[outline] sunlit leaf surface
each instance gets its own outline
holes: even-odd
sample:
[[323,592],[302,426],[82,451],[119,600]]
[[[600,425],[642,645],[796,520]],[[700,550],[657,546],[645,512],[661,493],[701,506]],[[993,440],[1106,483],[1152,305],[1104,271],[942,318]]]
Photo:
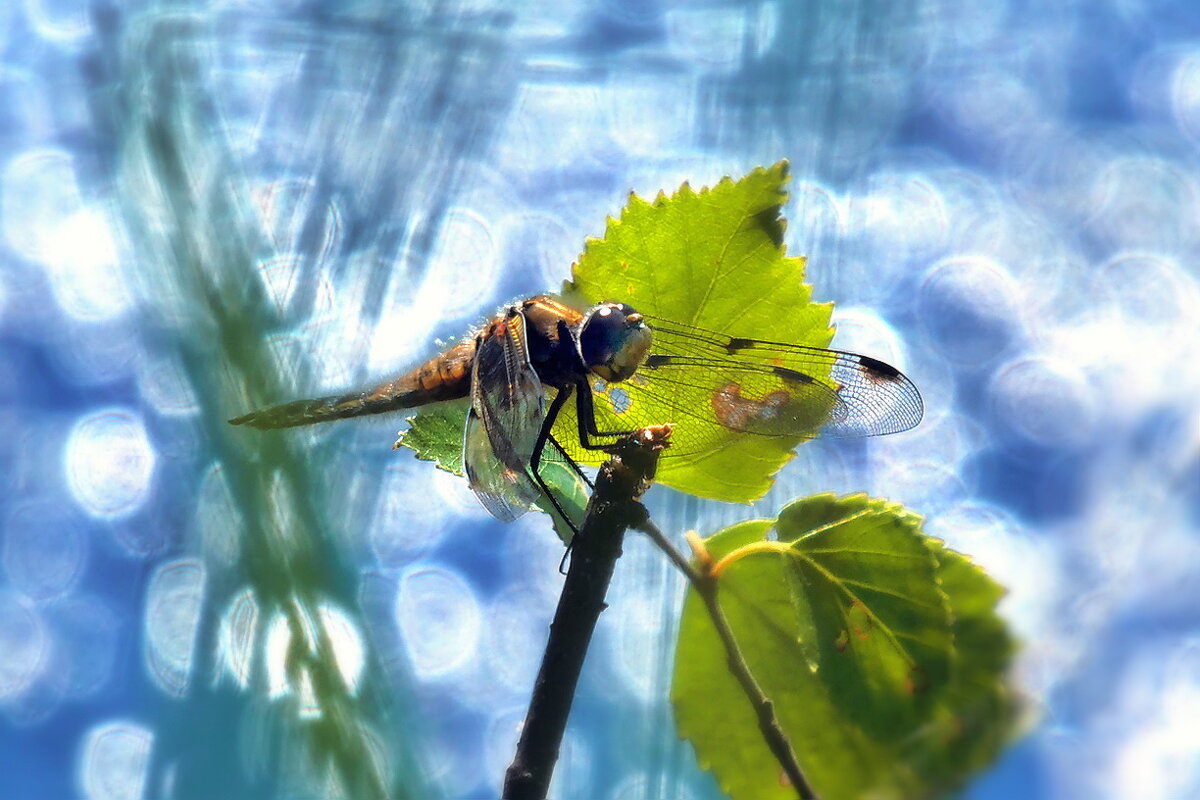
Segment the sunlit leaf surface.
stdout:
[[[785,222],[779,217],[789,173],[785,161],[768,168],[759,168],[737,181],[727,178],[714,187],[695,191],[686,183],[674,194],[648,202],[632,193],[618,220],[610,218],[604,238],[589,240],[564,291],[589,303],[611,300],[624,302],[643,313],[732,335],[822,347],[829,345],[831,305],[811,303],[811,287],[804,283],[804,258],[786,257],[782,241]],[[712,408],[718,377],[698,373],[695,388],[670,387],[671,406],[657,401],[651,392],[629,391],[633,401],[659,405],[658,414],[641,413],[640,417],[691,426],[708,425],[714,429],[704,438],[715,443],[703,452],[664,458],[658,471],[657,482],[703,497],[744,502],[761,496],[801,439],[751,436],[692,418],[679,419],[678,405]],[[600,430],[628,429],[610,403],[596,402]],[[555,430],[562,437],[573,436],[576,424],[572,409],[564,410]],[[640,380],[654,380],[642,374],[629,381],[636,387]]]

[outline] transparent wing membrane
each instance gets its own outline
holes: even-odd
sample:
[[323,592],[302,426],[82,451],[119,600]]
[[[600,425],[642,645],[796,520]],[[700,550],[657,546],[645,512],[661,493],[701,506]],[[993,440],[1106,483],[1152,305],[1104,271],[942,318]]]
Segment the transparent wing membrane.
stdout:
[[[846,352],[785,343],[735,337],[648,316],[655,337],[649,372],[657,373],[686,368],[709,369],[729,378],[719,384],[713,405],[741,412],[728,415],[735,423],[749,416],[745,432],[769,435],[855,437],[895,433],[913,428],[923,416],[923,402],[914,384],[894,367],[872,358]],[[754,403],[763,403],[756,419]],[[782,409],[784,413],[773,413],[771,409]],[[740,387],[735,394],[730,384]]]
[[533,457],[545,413],[545,391],[529,360],[523,317],[515,311],[492,323],[480,339],[474,361],[471,393],[472,403],[464,437],[464,466],[470,485],[490,513],[498,519],[507,521],[516,518],[534,505],[541,493],[526,471]]
[[[924,412],[919,392],[906,376],[883,362],[856,354],[799,345],[735,337],[646,315],[655,335],[649,358],[630,380],[614,384],[592,380],[596,425],[601,431],[625,431],[666,422],[677,424],[664,458],[692,455],[732,445],[743,434],[800,440],[817,437],[862,437],[899,432],[917,425]],[[577,426],[574,403],[563,409],[560,440],[573,458],[595,460],[565,436],[567,426]]]

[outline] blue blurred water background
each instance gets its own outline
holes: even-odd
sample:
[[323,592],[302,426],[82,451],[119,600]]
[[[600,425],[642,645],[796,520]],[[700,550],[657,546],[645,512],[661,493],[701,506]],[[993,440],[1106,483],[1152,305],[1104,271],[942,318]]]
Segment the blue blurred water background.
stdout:
[[[789,251],[806,254],[817,299],[836,301],[837,345],[897,363],[923,388],[928,417],[917,431],[863,443],[811,442],[752,511],[653,492],[649,502],[666,528],[711,530],[810,492],[870,490],[926,514],[928,530],[974,557],[1011,590],[1001,609],[1024,642],[1015,677],[1030,700],[1029,734],[965,793],[968,798],[1191,798],[1200,793],[1200,6],[1190,0],[681,2],[676,0],[325,2],[313,0],[22,0],[0,4],[0,792],[10,798],[315,797],[335,793],[344,766],[369,764],[385,786],[411,797],[494,797],[514,744],[558,588],[561,549],[541,514],[504,527],[485,516],[461,481],[390,448],[399,419],[371,419],[286,435],[264,454],[223,420],[256,404],[347,388],[411,365],[512,298],[558,287],[587,235],[598,235],[632,188],[645,196],[790,158]],[[680,585],[662,557],[631,537],[583,679],[555,786],[556,796],[621,800],[718,796],[670,728],[667,688]]]

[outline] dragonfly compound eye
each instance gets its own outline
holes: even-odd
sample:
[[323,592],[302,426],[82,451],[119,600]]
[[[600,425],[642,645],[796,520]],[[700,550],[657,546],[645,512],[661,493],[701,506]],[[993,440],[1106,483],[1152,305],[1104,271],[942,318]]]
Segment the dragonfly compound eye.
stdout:
[[652,337],[651,329],[646,325],[641,315],[625,304],[617,303],[605,303],[593,307],[587,314],[579,332],[580,353],[587,368],[608,382],[619,382],[631,377],[644,362],[649,353]]

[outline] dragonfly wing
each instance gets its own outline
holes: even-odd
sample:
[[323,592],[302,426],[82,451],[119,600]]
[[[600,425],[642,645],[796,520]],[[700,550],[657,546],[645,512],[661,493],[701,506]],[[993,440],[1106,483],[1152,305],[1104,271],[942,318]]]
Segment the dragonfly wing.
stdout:
[[870,357],[838,352],[839,357],[831,368],[831,377],[837,386],[840,402],[821,433],[825,435],[849,437],[879,435],[905,431],[915,427],[923,418],[923,402],[919,392],[910,379],[894,367]]
[[[818,435],[841,403],[838,393],[827,384],[804,373],[748,363],[725,360],[660,356],[645,367],[648,383],[683,415],[718,424],[725,431],[766,436],[810,438]],[[692,402],[680,403],[678,398],[692,397]]]
[[[731,432],[793,438],[869,436],[897,432],[916,426],[923,412],[920,394],[909,379],[891,366],[866,356],[799,345],[735,337],[648,316],[654,335],[652,354],[634,377],[622,384],[597,387],[596,405],[605,422],[626,429],[667,421],[682,423],[673,438],[672,456],[728,445]],[[664,407],[673,417],[664,421]]]
[[503,317],[494,321],[480,337],[473,365],[471,393],[472,404],[464,436],[464,465],[470,486],[490,513],[499,520],[513,520],[532,507],[541,494],[528,472],[546,412],[545,391],[529,360],[524,317],[514,308]]
[[[823,411],[823,420],[811,431],[789,431],[784,435],[825,435],[835,437],[864,437],[904,431],[917,425],[925,411],[916,386],[898,369],[871,357],[803,345],[732,336],[670,321],[649,319],[654,329],[654,353],[647,364],[651,368],[702,367],[718,373],[730,373],[730,383],[739,384],[738,375],[755,374],[735,397],[749,415],[749,402],[762,402],[780,404],[796,402],[797,407]],[[768,417],[752,424],[749,433],[773,434],[783,424]],[[798,413],[793,419],[805,426],[813,421]],[[826,396],[826,390],[833,391],[833,397]]]
[[470,486],[486,510],[495,518],[502,521],[512,521],[528,511],[534,498],[528,496],[527,484],[531,484],[524,472],[514,470],[504,465],[494,453],[485,425],[479,415],[473,407],[468,414],[464,439],[464,465]]

